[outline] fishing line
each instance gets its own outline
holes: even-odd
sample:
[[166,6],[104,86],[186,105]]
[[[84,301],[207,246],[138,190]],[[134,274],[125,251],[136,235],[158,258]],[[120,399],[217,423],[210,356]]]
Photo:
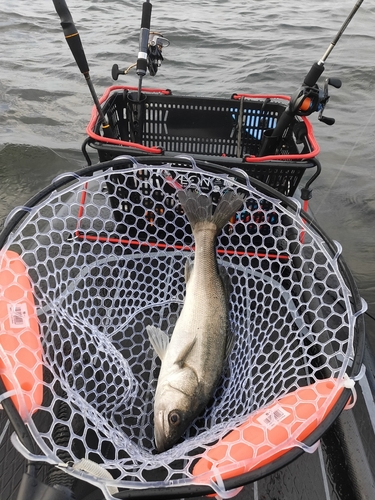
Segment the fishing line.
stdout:
[[256,481],[253,483],[254,487],[253,491],[254,493],[254,500],[259,500],[258,491],[258,482]]
[[[375,109],[374,109],[368,120],[368,121],[362,129],[355,144],[352,147],[347,157],[344,162],[341,166],[338,172],[332,182],[327,192],[326,193],[315,211],[315,214],[318,214],[327,197],[331,192],[338,179],[341,174],[343,169],[347,164],[353,153],[353,152],[357,147],[361,137],[362,137],[364,131],[369,125],[372,120],[375,113]],[[315,216],[314,214],[314,218],[315,220]]]
[[5,424],[2,432],[0,436],[0,444],[2,443],[8,429],[10,422],[8,419]]
[[318,453],[321,470],[323,483],[325,494],[326,500],[331,500],[328,483],[327,474],[324,461],[324,458],[321,445],[318,448]]

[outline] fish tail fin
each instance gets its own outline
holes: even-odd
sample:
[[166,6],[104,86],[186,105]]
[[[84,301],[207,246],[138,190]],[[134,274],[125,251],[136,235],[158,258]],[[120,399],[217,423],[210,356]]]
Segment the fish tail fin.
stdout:
[[236,213],[240,208],[243,204],[244,200],[244,195],[239,194],[232,191],[227,191],[222,197],[219,202],[214,213],[212,221],[214,222],[217,227],[218,232],[223,228]]
[[199,194],[192,190],[186,190],[188,191],[179,190],[177,194],[182,207],[190,223],[191,227],[193,231],[197,223],[205,221],[212,221],[212,201],[210,197],[202,194]]
[[228,191],[224,194],[219,202],[213,215],[212,214],[213,209],[211,197],[201,194],[199,194],[192,190],[185,191],[181,190],[177,192],[180,203],[185,212],[193,231],[196,224],[200,222],[207,221],[213,222],[217,227],[217,232],[219,232],[229,221],[235,214],[242,205],[245,197],[232,191]]

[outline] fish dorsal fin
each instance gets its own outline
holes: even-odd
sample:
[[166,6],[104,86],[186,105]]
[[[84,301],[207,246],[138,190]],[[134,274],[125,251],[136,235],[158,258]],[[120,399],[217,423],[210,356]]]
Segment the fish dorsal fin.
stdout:
[[196,336],[192,341],[184,347],[176,359],[175,363],[179,365],[181,368],[185,365],[186,361],[186,360],[191,352],[196,342],[197,338]]
[[150,342],[160,359],[163,360],[166,352],[169,345],[169,339],[168,335],[159,328],[154,326],[150,325],[146,327]]

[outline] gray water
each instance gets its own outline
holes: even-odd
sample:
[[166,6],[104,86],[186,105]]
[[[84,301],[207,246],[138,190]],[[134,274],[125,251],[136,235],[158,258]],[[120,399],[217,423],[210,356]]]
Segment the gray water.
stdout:
[[[297,0],[282,2],[278,0],[228,1],[221,0],[153,1],[152,27],[170,39],[172,45],[164,50],[165,61],[155,78],[147,77],[143,85],[173,89],[173,93],[227,97],[235,92],[292,94],[300,84],[313,62],[320,59],[354,4],[354,0],[312,0],[308,3]],[[75,170],[85,165],[80,149],[92,107],[91,96],[66,44],[51,0],[2,0],[0,7],[1,46],[0,51],[0,226],[12,208],[23,203],[60,173]],[[323,173],[315,183],[311,208],[323,229],[342,244],[344,257],[352,271],[371,314],[375,317],[375,265],[374,250],[375,228],[375,159],[374,38],[375,5],[366,0],[326,62],[324,76],[338,76],[344,83],[340,90],[333,89],[326,114],[337,119],[332,128],[318,122],[316,114],[311,119],[321,151]],[[136,61],[142,1],[121,0],[67,0],[82,39],[89,63],[91,76],[99,95],[112,83],[110,73],[113,62],[124,68]],[[119,79],[121,84],[137,85],[135,72]],[[369,324],[368,334],[375,345],[375,333]]]
[[[313,62],[320,59],[356,0],[312,0],[308,2],[271,0],[235,1],[214,0],[164,1],[153,0],[152,28],[163,33],[172,43],[164,52],[165,62],[154,79],[146,77],[144,85],[172,89],[175,94],[184,94],[229,97],[235,92],[283,94],[291,95],[300,84]],[[66,44],[52,0],[0,0],[0,229],[11,209],[24,203],[60,173],[77,170],[86,165],[80,149],[92,108],[91,96]],[[344,257],[352,271],[363,298],[368,302],[370,315],[375,316],[375,264],[374,251],[375,229],[375,95],[374,90],[375,4],[370,0],[365,1],[328,59],[323,76],[338,76],[344,81],[341,90],[332,89],[326,114],[337,119],[332,128],[318,122],[316,114],[311,119],[321,151],[319,157],[324,170],[315,183],[310,206],[320,225],[330,236],[342,244]],[[136,61],[142,1],[116,0],[67,0],[82,39],[90,66],[91,76],[99,96],[112,83],[110,72],[114,62],[125,68]],[[281,476],[274,474],[267,483],[257,485],[260,498],[323,498],[323,488],[312,462],[318,456],[305,454],[298,461],[296,470],[285,468]],[[135,72],[119,79],[121,84],[137,85]],[[375,322],[368,321],[367,333],[375,347]],[[346,498],[341,492],[331,491],[331,499]],[[250,498],[247,489],[242,498]]]

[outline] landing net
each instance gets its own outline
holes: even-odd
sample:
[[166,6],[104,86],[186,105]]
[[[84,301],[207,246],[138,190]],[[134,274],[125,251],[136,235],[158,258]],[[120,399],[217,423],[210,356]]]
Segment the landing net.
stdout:
[[[3,362],[0,369],[10,394],[41,452],[33,460],[44,460],[101,488],[108,499],[125,489],[151,496],[154,489],[204,485],[223,495],[223,479],[241,477],[256,469],[263,476],[262,468],[297,446],[309,448],[301,442],[313,434],[315,442],[350,397],[341,397],[354,364],[358,364],[358,315],[363,311],[360,299],[340,256],[340,247],[333,244],[301,214],[296,201],[278,198],[263,185],[260,192],[240,173],[204,171],[182,159],[163,165],[145,165],[126,159],[106,163],[106,170],[96,168],[62,178],[16,223],[8,222],[2,242],[1,263],[9,278],[1,293],[5,313],[1,320],[1,334],[12,335],[13,342],[1,344]],[[146,325],[154,325],[171,335],[185,298],[184,263],[193,252],[194,242],[188,222],[177,198],[177,189],[193,189],[212,196],[214,207],[227,189],[245,194],[245,204],[216,240],[218,263],[226,268],[232,283],[230,322],[236,341],[216,392],[203,414],[197,417],[180,442],[164,453],[156,453],[153,437],[153,402],[161,363],[148,340]],[[11,262],[19,255],[30,281],[34,305],[27,294],[11,298],[3,291],[13,286],[19,289],[19,271],[14,271]],[[20,352],[25,349],[35,355],[29,367]],[[35,374],[22,384],[18,375],[25,369]],[[24,341],[36,321],[34,341]],[[28,451],[14,438],[14,444],[28,457]],[[100,478],[97,469],[104,471]]]

